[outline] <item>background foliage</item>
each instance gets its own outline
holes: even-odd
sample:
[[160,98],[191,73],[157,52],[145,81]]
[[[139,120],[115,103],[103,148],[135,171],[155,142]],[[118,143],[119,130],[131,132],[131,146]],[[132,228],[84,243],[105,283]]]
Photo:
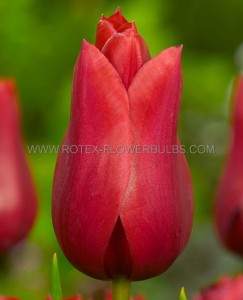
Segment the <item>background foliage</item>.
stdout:
[[[70,96],[73,68],[80,49],[82,38],[94,43],[96,25],[101,13],[109,16],[119,4],[128,20],[134,19],[140,32],[144,37],[153,56],[166,47],[184,43],[183,62],[184,86],[179,128],[182,145],[215,145],[215,154],[187,154],[193,179],[195,196],[195,224],[191,240],[187,249],[170,270],[160,277],[133,285],[133,291],[141,291],[148,295],[148,299],[177,299],[181,285],[185,286],[189,296],[196,292],[199,288],[217,278],[221,273],[241,271],[241,261],[221,248],[215,234],[212,223],[212,207],[214,194],[228,144],[229,94],[230,84],[236,73],[243,64],[243,36],[242,0],[227,1],[189,0],[112,1],[104,0],[18,0],[14,1],[0,0],[0,77],[14,77],[17,82],[23,110],[23,130],[27,144],[59,144],[65,131],[69,117]],[[108,284],[88,278],[72,268],[63,256],[56,242],[52,227],[50,215],[52,180],[56,154],[36,155],[29,156],[39,195],[39,217],[28,241],[15,248],[9,256],[1,261],[0,290],[2,294],[20,295],[24,299],[42,299],[48,294],[51,274],[51,259],[54,251],[59,252],[60,268],[65,295],[71,295],[79,292],[88,296],[97,288],[109,285]]]

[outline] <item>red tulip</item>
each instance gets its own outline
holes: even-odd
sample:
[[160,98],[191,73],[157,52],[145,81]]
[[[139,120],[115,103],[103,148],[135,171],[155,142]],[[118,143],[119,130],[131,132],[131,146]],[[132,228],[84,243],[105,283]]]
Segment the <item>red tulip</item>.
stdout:
[[4,252],[23,239],[27,234],[31,228],[35,219],[37,211],[37,204],[35,191],[25,156],[23,145],[20,132],[20,122],[19,109],[17,103],[17,99],[14,82],[8,80],[0,80],[0,167],[0,249],[0,253]]
[[194,300],[242,300],[243,298],[243,278],[242,274],[232,278],[228,276],[222,277],[218,282],[203,290],[201,294],[194,297]]
[[220,183],[217,195],[215,209],[216,225],[220,238],[227,248],[243,256],[243,155],[242,157],[243,149],[243,138],[242,140],[243,132],[243,76],[239,76],[236,81],[235,89],[233,97],[234,102],[233,109],[233,129],[230,149],[226,166],[223,176]]
[[137,153],[115,153],[110,150],[119,146],[158,145],[161,151],[165,146],[169,149],[180,144],[177,137],[177,123],[182,84],[181,61],[182,47],[173,47],[165,50],[151,60],[145,42],[137,31],[134,23],[128,23],[119,10],[109,18],[102,17],[98,25],[96,42],[96,46],[84,41],[75,68],[73,86],[70,124],[63,142],[63,149],[68,145],[87,145],[100,146],[100,152],[91,154],[86,150],[73,154],[62,151],[59,155],[54,176],[53,199],[53,224],[59,242],[65,254],[72,264],[82,272],[99,279],[111,279],[119,277],[125,277],[131,280],[141,280],[158,275],[166,270],[183,250],[188,242],[192,226],[193,204],[191,181],[188,167],[183,153],[161,153],[153,154],[148,151]]

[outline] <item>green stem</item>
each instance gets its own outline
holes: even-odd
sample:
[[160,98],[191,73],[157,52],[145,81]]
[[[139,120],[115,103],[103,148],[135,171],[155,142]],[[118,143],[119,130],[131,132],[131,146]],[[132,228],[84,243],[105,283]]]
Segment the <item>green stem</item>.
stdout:
[[120,278],[112,281],[112,300],[130,300],[130,291],[131,285],[130,281],[124,278]]

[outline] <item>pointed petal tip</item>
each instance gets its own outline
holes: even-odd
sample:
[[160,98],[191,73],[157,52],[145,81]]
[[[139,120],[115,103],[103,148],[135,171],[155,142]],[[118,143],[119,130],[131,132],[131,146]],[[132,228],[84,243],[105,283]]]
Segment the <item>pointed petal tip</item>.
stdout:
[[183,46],[181,45],[179,46],[174,46],[167,48],[160,53],[159,56],[161,55],[165,55],[166,54],[168,59],[170,58],[174,61],[178,61],[178,63],[180,63],[182,54]]
[[173,47],[177,49],[179,54],[183,54],[182,53],[184,46],[183,44]]
[[80,53],[84,52],[83,51],[86,47],[86,45],[87,43],[85,39],[82,39],[80,49]]
[[82,39],[82,45],[81,43],[82,49],[88,48],[87,47],[91,44],[88,42],[84,39]]
[[132,21],[131,24],[132,29],[134,29],[134,31],[138,32],[137,29],[135,21]]
[[119,6],[118,6],[115,12],[115,13],[119,12],[117,13],[122,13],[122,12]]
[[174,46],[167,49],[171,49],[172,52],[170,53],[174,56],[175,60],[177,57],[180,62],[181,60],[181,59],[183,48],[183,44],[182,44],[178,46]]
[[94,45],[90,43],[86,40],[84,39],[82,39],[81,47],[79,55],[83,55],[85,52],[88,53],[93,50],[90,49],[96,49],[98,50]]
[[180,57],[182,56],[182,53],[184,46],[183,44],[180,45],[176,48],[178,48]]

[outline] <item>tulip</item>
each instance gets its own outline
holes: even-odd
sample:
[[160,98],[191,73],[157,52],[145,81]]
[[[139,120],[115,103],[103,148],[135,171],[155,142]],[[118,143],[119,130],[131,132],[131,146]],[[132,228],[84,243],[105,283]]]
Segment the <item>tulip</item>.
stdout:
[[225,170],[220,182],[217,194],[215,208],[215,215],[216,227],[220,238],[224,245],[230,250],[240,255],[243,255],[243,159],[242,155],[243,151],[243,141],[242,137],[243,133],[243,76],[239,76],[236,81],[233,97],[233,118],[231,143]]
[[32,180],[27,162],[25,156],[23,144],[20,131],[20,118],[15,85],[11,80],[6,80],[0,79],[0,253],[4,253],[21,240],[26,237],[32,226],[36,216],[37,210],[37,205],[35,189]]
[[[86,150],[75,153],[60,150],[54,176],[52,214],[55,233],[65,255],[76,268],[90,276],[104,280],[123,278],[130,280],[141,280],[159,275],[169,267],[186,246],[191,232],[193,213],[193,200],[190,173],[183,153],[159,153],[153,154],[148,151],[137,153],[113,151],[117,146],[158,145],[161,149],[179,145],[177,134],[177,121],[182,87],[181,56],[182,47],[172,47],[163,51],[157,56],[151,59],[146,43],[138,33],[135,24],[127,22],[119,9],[109,18],[102,17],[98,24],[96,42],[96,46],[84,41],[76,64],[74,73],[70,122],[61,149],[67,149],[67,145],[87,145]],[[91,145],[105,146],[100,151],[90,154]]]
[[198,295],[193,298],[193,300],[242,300],[243,298],[243,275],[239,275],[235,277],[223,276],[218,282],[205,289]]

